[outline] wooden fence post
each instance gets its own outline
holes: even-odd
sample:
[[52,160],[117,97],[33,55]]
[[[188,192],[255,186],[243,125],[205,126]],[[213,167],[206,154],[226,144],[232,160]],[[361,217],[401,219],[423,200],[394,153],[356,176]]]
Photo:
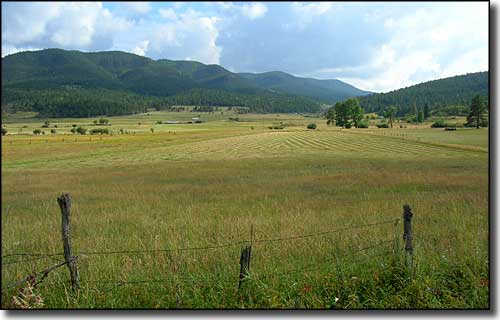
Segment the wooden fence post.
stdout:
[[61,210],[62,220],[62,236],[64,251],[64,257],[68,267],[70,274],[72,287],[74,290],[79,288],[79,275],[76,263],[75,258],[72,254],[72,251],[70,237],[70,217],[71,201],[69,193],[62,193],[60,197],[56,198]]
[[409,205],[405,204],[403,207],[404,211],[403,213],[404,227],[404,232],[403,237],[405,241],[405,250],[408,254],[412,254],[413,252],[412,235],[412,229],[411,220],[413,215],[411,211],[411,209]]
[[242,284],[244,280],[248,275],[250,269],[251,253],[251,246],[246,246],[241,250],[240,263],[240,267],[239,282],[238,289],[240,289]]

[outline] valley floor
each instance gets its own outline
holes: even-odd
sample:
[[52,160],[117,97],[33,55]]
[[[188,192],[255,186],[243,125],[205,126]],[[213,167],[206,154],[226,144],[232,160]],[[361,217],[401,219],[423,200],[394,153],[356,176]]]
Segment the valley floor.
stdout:
[[[296,115],[238,115],[239,121],[230,121],[227,114],[201,114],[204,124],[157,124],[158,120],[185,120],[195,116],[190,113],[159,113],[110,118],[113,135],[69,135],[72,124],[91,126],[92,119],[51,119],[51,124],[57,124],[57,134],[39,136],[23,135],[44,122],[19,119],[5,124],[11,134],[2,138],[2,307],[13,308],[12,298],[17,292],[4,286],[56,263],[63,257],[4,257],[12,253],[61,253],[60,212],[55,198],[63,192],[69,192],[72,199],[72,244],[78,260],[82,287],[78,293],[70,292],[66,267],[53,271],[34,291],[43,298],[43,308],[346,308],[350,309],[403,308],[489,308],[488,129],[462,129],[451,131],[421,127],[402,129],[341,129],[324,125],[324,120]],[[405,263],[402,239],[402,207],[405,203],[412,207],[415,249],[411,268]],[[252,242],[251,274],[238,291],[240,248]],[[306,124],[318,123],[318,130],[306,130]],[[111,251],[155,251],[115,254]],[[281,130],[268,128],[279,124],[285,127]],[[203,248],[199,250],[176,250],[180,248]]]

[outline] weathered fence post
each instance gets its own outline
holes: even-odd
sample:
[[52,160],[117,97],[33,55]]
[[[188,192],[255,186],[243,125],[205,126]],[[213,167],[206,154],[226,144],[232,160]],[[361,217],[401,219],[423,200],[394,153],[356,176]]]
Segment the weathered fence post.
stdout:
[[254,232],[253,224],[251,225],[250,236],[250,245],[243,248],[242,248],[241,252],[240,261],[240,267],[239,282],[238,289],[240,289],[242,284],[244,280],[248,275],[250,269],[251,253],[251,249],[253,244]]
[[62,193],[60,197],[57,198],[57,201],[61,210],[62,220],[62,236],[64,251],[64,257],[68,267],[70,274],[72,287],[74,290],[79,288],[79,276],[75,258],[72,254],[72,251],[70,237],[70,217],[71,201],[69,193]]
[[240,267],[239,282],[238,289],[240,289],[242,284],[244,280],[248,275],[250,267],[251,255],[251,246],[246,246],[241,250],[240,263]]
[[404,227],[404,232],[403,237],[405,241],[405,250],[408,254],[412,254],[413,252],[412,235],[412,229],[411,220],[413,215],[411,211],[411,209],[409,205],[405,204],[403,207],[404,211],[403,213]]
[[404,211],[403,214],[404,228],[404,232],[403,237],[405,241],[406,260],[406,264],[410,269],[410,274],[413,278],[413,256],[412,229],[411,220],[413,215],[411,209],[409,205],[405,204],[403,207]]

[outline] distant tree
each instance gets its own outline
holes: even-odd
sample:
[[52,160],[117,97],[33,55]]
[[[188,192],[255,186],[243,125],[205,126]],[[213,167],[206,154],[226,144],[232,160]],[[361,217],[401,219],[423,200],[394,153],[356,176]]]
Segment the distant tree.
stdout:
[[351,113],[351,117],[353,122],[353,125],[357,128],[359,124],[363,119],[364,115],[364,110],[359,103],[360,102],[356,99],[349,99],[352,100],[352,104],[350,106]]
[[7,134],[8,130],[6,128],[2,127],[1,134],[2,132],[2,136],[5,136]]
[[336,117],[335,111],[335,107],[332,107],[328,109],[325,115],[325,116],[327,120],[327,125],[334,125],[335,123],[335,115]]
[[33,134],[36,135],[37,135],[41,134],[41,130],[39,129],[35,129],[34,131],[33,129]]
[[336,125],[342,127],[349,128],[353,125],[357,125],[363,118],[364,114],[364,109],[360,105],[359,100],[355,98],[351,98],[341,102],[337,102],[334,107],[335,115],[335,121]]
[[343,127],[350,123],[350,113],[349,106],[344,102],[337,102],[334,107],[335,113],[335,122],[336,126]]
[[429,107],[427,103],[425,103],[424,105],[423,114],[424,112],[423,116],[425,120],[426,119],[430,117],[430,112]]
[[417,121],[418,123],[422,123],[424,120],[424,112],[422,111],[418,111],[417,116]]
[[486,113],[487,108],[485,103],[483,99],[480,95],[475,95],[472,101],[469,114],[467,117],[467,121],[466,126],[475,126],[478,130],[480,126],[487,126]]
[[87,129],[80,126],[80,128],[79,126],[76,130],[76,132],[82,135],[85,135],[87,131]]
[[390,105],[386,110],[385,115],[389,120],[390,128],[393,128],[393,124],[394,118],[396,114],[397,110],[397,107],[393,105]]

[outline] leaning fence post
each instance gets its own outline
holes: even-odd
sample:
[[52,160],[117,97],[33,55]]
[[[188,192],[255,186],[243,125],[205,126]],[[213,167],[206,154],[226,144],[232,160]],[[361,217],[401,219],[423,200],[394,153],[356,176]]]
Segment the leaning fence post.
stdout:
[[57,198],[57,201],[61,210],[62,220],[62,236],[64,251],[64,257],[68,267],[70,273],[72,288],[77,290],[79,287],[79,276],[77,266],[75,261],[75,257],[72,255],[72,251],[70,237],[70,217],[71,201],[69,193],[62,193],[60,197]]
[[243,282],[246,277],[248,276],[250,268],[251,254],[251,249],[253,244],[254,232],[253,224],[251,225],[250,236],[250,245],[243,248],[242,248],[241,252],[240,261],[240,267],[239,282],[238,289],[240,289]]
[[244,280],[248,275],[250,267],[251,253],[251,246],[246,246],[241,250],[240,263],[240,267],[239,282],[238,289],[240,289],[242,284]]

